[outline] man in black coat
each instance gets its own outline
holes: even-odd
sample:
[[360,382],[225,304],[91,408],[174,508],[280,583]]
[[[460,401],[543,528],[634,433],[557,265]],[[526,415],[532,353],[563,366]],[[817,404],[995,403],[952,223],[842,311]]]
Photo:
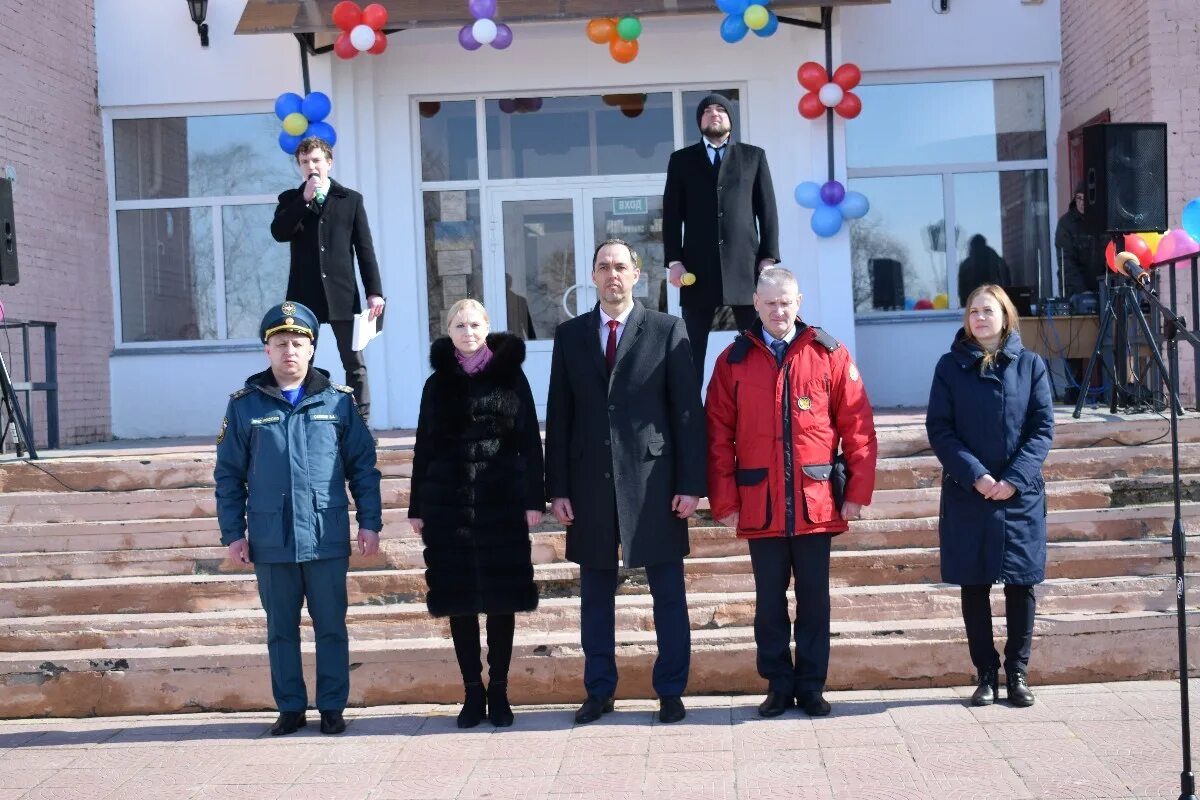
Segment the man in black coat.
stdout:
[[333,162],[332,147],[320,138],[310,137],[302,140],[296,151],[296,161],[305,180],[301,187],[281,192],[270,230],[276,241],[290,243],[290,267],[287,298],[310,308],[321,323],[330,323],[346,375],[346,384],[352,388],[363,420],[369,419],[370,401],[366,366],[361,352],[353,351],[353,319],[362,309],[353,266],[356,253],[372,320],[383,313],[384,303],[379,270],[361,194],[341,185],[328,176]]
[[[739,331],[747,329],[757,317],[751,300],[760,269],[779,261],[777,206],[765,152],[760,148],[731,140],[731,102],[715,92],[702,99],[695,113],[702,135],[702,141],[674,152],[669,161],[663,199],[665,256],[668,262],[670,283],[680,289],[680,303],[698,373],[703,376],[708,334],[718,306],[731,305]],[[695,276],[694,284],[682,284],[685,272]]]
[[546,489],[556,518],[567,527],[567,557],[581,566],[581,639],[585,657],[585,686],[588,697],[576,714],[577,723],[589,723],[611,710],[618,677],[615,656],[615,594],[618,583],[618,547],[626,567],[645,567],[653,601],[658,654],[653,671],[653,685],[660,698],[660,721],[673,723],[685,717],[681,696],[686,686],[690,661],[690,631],[684,584],[683,558],[689,551],[687,522],[705,491],[706,461],[705,425],[687,333],[681,319],[647,309],[633,300],[632,290],[640,275],[637,256],[626,241],[608,240],[594,254],[592,275],[600,303],[591,311],[559,325],[555,333],[546,422]]
[[1087,228],[1084,221],[1084,211],[1086,184],[1082,182],[1077,186],[1068,210],[1058,221],[1055,233],[1055,247],[1058,254],[1062,294],[1068,298],[1080,293],[1097,291],[1101,275],[1104,271],[1103,249],[1106,243],[1103,239],[1092,234]]

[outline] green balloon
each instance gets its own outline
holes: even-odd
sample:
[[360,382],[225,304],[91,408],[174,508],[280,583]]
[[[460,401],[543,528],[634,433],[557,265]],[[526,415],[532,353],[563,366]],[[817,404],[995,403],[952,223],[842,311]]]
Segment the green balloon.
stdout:
[[634,41],[639,37],[642,31],[642,24],[638,18],[631,16],[620,18],[616,28],[619,37],[626,41]]

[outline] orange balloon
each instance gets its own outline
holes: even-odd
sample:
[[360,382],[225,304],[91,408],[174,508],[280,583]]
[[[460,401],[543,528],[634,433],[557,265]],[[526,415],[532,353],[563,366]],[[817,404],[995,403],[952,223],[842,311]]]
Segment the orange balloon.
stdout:
[[587,36],[590,41],[597,44],[603,44],[611,41],[617,36],[616,29],[616,22],[608,18],[597,18],[589,21],[587,25]]
[[638,44],[637,40],[628,41],[618,38],[609,43],[610,53],[613,59],[619,63],[629,63],[635,59],[638,53]]

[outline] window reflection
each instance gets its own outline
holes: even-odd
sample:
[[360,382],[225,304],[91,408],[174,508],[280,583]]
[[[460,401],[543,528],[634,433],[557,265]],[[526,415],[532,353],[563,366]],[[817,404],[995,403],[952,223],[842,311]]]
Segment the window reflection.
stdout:
[[[992,273],[978,268],[980,258],[972,258],[969,250],[974,235],[982,235],[1003,261],[1006,270],[999,273],[1009,287],[1023,287],[1035,298],[1047,295],[1043,287],[1049,288],[1051,263],[1046,170],[1031,170],[959,174],[954,176],[955,216],[964,233],[958,238],[959,293],[962,297],[982,281],[981,277],[994,278]],[[963,262],[970,268],[964,277]]]
[[571,317],[581,300],[577,293],[587,290],[576,282],[573,202],[569,199],[504,201],[502,215],[506,288],[506,323],[509,331],[525,339],[552,339],[557,325]]
[[212,339],[217,337],[214,290],[215,276],[211,209],[207,207],[116,211],[122,342],[139,342]]
[[473,180],[478,178],[478,163],[475,102],[470,100],[458,101],[424,101],[417,104],[420,121],[422,176],[425,181]]
[[225,277],[226,339],[257,339],[263,310],[280,301],[286,294],[289,266],[289,249],[274,241],[269,232],[275,206],[264,204],[228,206],[222,208],[222,233]]
[[423,195],[427,284],[427,303],[430,338],[434,339],[447,334],[446,311],[458,300],[469,298],[483,301],[481,257],[479,191],[475,190],[425,191]]

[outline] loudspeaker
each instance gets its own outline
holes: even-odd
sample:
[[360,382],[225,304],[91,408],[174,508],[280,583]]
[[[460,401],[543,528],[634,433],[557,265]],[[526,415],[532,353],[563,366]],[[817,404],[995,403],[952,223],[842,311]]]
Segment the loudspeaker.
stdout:
[[874,258],[869,260],[869,268],[871,273],[873,293],[873,308],[883,310],[902,310],[904,306],[904,293],[902,264],[899,260],[884,258]]
[[1168,226],[1167,183],[1167,126],[1163,123],[1108,123],[1084,127],[1083,132],[1083,150],[1086,190],[1084,217],[1086,227],[1093,233],[1129,233],[1145,231],[1166,231]]
[[16,285],[19,281],[19,274],[17,256],[17,248],[12,188],[12,183],[10,179],[0,179],[0,285]]

